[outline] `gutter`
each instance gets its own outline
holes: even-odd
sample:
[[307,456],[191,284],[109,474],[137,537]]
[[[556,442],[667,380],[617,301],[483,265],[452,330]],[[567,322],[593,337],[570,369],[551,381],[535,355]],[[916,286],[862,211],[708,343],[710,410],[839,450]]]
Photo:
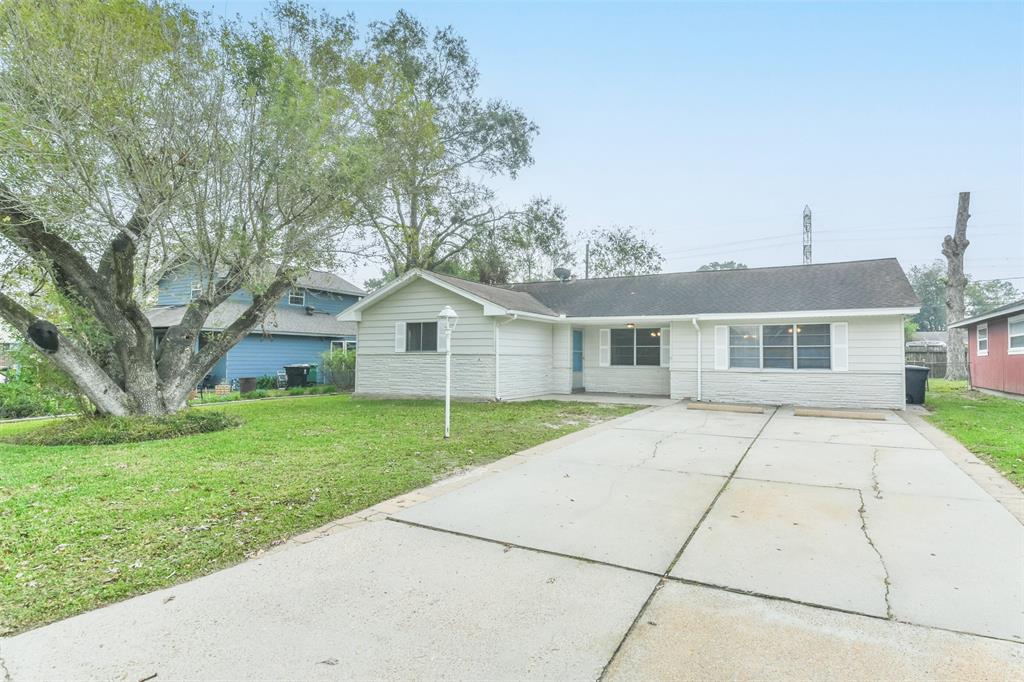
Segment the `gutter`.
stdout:
[[691,323],[696,331],[697,335],[696,347],[697,351],[697,383],[696,400],[702,401],[702,333],[701,328],[698,323],[698,317],[695,316],[691,318]]
[[500,383],[500,327],[519,318],[519,314],[509,311],[510,317],[501,323],[495,320],[494,325],[495,361],[495,400],[501,402]]

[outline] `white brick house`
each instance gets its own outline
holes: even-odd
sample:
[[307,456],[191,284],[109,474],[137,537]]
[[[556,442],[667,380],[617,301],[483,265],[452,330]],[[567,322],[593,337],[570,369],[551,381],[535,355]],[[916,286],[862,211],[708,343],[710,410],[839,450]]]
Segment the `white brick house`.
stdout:
[[490,286],[426,271],[411,271],[340,314],[338,319],[358,323],[357,394],[388,397],[439,396],[443,393],[443,336],[438,335],[437,312],[449,304],[460,316],[452,341],[454,396],[466,399],[500,400],[579,391],[660,395],[698,400],[846,407],[902,408],[905,400],[903,318],[918,311],[918,301],[896,259],[810,265]]

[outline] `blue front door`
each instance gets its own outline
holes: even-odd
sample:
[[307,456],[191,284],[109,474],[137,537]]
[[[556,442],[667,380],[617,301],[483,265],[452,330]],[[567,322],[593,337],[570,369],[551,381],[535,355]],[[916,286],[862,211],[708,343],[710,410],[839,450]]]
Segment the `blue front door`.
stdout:
[[584,336],[583,331],[575,329],[572,332],[572,386],[573,390],[583,390],[584,386],[583,373],[583,358]]

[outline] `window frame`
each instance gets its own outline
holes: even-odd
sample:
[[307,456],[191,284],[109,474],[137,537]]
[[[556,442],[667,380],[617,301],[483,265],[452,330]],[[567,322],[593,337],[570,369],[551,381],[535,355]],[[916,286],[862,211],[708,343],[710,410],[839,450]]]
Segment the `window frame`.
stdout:
[[[660,327],[627,327],[625,328],[612,328],[609,332],[608,358],[610,367],[661,367],[661,336],[662,332]],[[617,347],[625,348],[625,345],[617,346],[613,343],[614,332],[632,331],[632,362],[628,364],[615,362],[615,356],[613,349]],[[638,354],[637,347],[646,349],[651,348],[657,349],[657,361],[653,363],[646,362],[641,364],[637,363]],[[638,346],[637,341],[640,332],[652,332],[651,336],[656,340],[656,344],[646,344]]]
[[[302,307],[306,307],[306,290],[303,288],[297,287],[293,287],[289,289],[287,296],[287,302],[289,305],[293,305]],[[295,292],[298,291],[301,293],[301,303],[295,303],[292,299],[296,296]]]
[[[976,357],[984,357],[988,356],[989,342],[989,335],[988,322],[978,324],[976,328],[975,340]],[[985,345],[984,350],[981,345],[983,340]],[[981,333],[984,329],[984,339]]]
[[[833,366],[833,355],[834,345],[832,335],[832,323],[826,322],[775,322],[766,324],[760,323],[750,323],[730,324],[726,325],[728,332],[728,371],[749,372],[771,372],[775,371],[788,372],[838,372]],[[801,326],[824,326],[828,328],[829,338],[828,346],[819,345],[803,346],[805,348],[829,348],[828,367],[799,367],[800,355],[799,335]],[[788,346],[777,346],[769,345],[768,348],[792,348],[792,367],[768,367],[764,366],[765,334],[765,327],[788,327],[793,330],[792,337],[792,344]],[[758,342],[757,367],[733,366],[733,348],[740,348],[744,346],[734,346],[731,341],[733,328],[752,327],[757,328]]]
[[[438,352],[438,342],[437,338],[438,332],[438,322],[435,320],[428,320],[424,321],[409,321],[405,322],[405,353],[434,353]],[[423,349],[423,325],[434,325],[433,329],[434,349]],[[414,325],[419,325],[420,329],[419,336],[419,348],[414,349],[410,347],[410,327]]]
[[203,285],[201,281],[197,279],[193,279],[190,283],[190,291],[189,300],[194,301],[201,297],[203,293]]
[[1012,346],[1012,342],[1015,337],[1020,337],[1024,336],[1024,332],[1020,332],[1015,334],[1012,333],[1012,325],[1017,324],[1024,324],[1024,315],[1018,315],[1007,319],[1007,353],[1010,355],[1024,355],[1024,346],[1015,348]]

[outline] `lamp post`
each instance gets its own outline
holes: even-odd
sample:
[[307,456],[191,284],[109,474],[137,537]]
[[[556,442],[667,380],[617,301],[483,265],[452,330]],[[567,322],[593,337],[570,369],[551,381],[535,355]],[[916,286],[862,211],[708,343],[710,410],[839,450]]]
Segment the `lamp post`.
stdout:
[[444,439],[450,438],[450,408],[451,386],[451,336],[457,324],[458,316],[456,312],[450,306],[446,306],[438,313],[439,324],[444,324],[445,354],[445,412]]

